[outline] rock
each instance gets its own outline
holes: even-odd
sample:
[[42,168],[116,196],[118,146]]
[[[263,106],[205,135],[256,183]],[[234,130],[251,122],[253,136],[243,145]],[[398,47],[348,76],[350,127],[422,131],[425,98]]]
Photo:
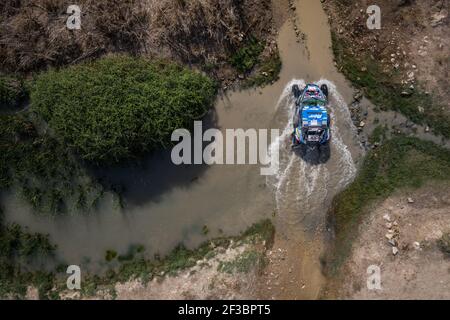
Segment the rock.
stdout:
[[397,241],[394,239],[390,239],[389,242],[390,245],[394,247],[398,246],[397,245]]
[[399,251],[397,247],[393,247],[392,249],[392,253],[395,257],[397,255]]
[[412,95],[412,92],[406,91],[402,91],[401,94],[402,96],[407,97]]
[[414,249],[419,250],[421,249],[421,246],[419,242],[414,242],[413,245]]
[[360,101],[363,96],[362,92],[359,91],[355,93],[354,97],[353,97],[355,101]]
[[365,126],[365,122],[363,121],[362,120],[359,124],[359,127],[362,128]]
[[431,130],[430,129],[427,125],[425,128],[425,132],[427,133]]
[[414,202],[414,200],[413,199],[409,197],[407,200],[409,204],[415,203]]
[[394,235],[389,233],[384,236],[389,240],[389,241],[393,239]]
[[442,24],[443,24],[444,19],[447,17],[447,14],[443,13],[436,13],[431,16],[431,21],[430,25],[433,27],[436,27]]
[[389,214],[385,214],[383,217],[383,219],[389,222],[391,222],[391,218]]
[[387,223],[386,224],[386,228],[391,229],[392,229],[393,225],[393,224],[389,222]]

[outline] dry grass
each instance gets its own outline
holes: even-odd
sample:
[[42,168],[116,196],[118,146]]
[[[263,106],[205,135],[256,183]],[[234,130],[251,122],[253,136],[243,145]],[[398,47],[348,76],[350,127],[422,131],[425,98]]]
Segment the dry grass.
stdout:
[[99,56],[107,52],[125,51],[134,54],[149,54],[159,56],[170,56],[188,63],[221,62],[241,43],[248,33],[259,35],[264,32],[270,18],[270,0],[104,0],[78,0],[82,13],[80,30],[70,30],[66,29],[67,8],[74,1],[60,0],[35,0],[29,1],[7,0],[0,3],[0,67],[3,71],[16,72],[26,72],[42,69],[48,66],[57,66],[74,63],[82,60]]

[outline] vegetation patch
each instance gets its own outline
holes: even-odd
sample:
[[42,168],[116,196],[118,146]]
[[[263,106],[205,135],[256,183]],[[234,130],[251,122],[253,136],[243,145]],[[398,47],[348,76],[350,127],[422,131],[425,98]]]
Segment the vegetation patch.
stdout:
[[80,155],[82,159],[98,163],[114,163],[124,159],[131,158],[144,152],[169,145],[172,132],[179,128],[191,128],[194,120],[201,118],[208,110],[212,104],[216,90],[214,82],[207,77],[172,63],[161,61],[156,62],[127,56],[112,56],[95,61],[59,70],[52,70],[38,76],[31,90],[32,109],[40,115],[63,141]]
[[13,115],[0,115],[0,190],[15,188],[36,212],[53,215],[79,210],[87,211],[95,206],[104,191],[101,185],[89,177],[85,171],[59,140],[54,138],[47,132],[41,132],[37,129],[32,115],[25,113]]
[[387,138],[386,135],[386,133],[388,130],[387,126],[379,125],[373,130],[373,131],[368,140],[371,145],[380,144]]
[[257,241],[263,241],[267,247],[272,247],[273,243],[275,231],[275,227],[270,219],[266,219],[262,221],[253,225],[242,234],[238,239],[241,240],[246,240],[253,243]]
[[367,56],[355,58],[348,50],[349,47],[343,38],[338,37],[336,33],[332,33],[332,44],[335,57],[341,70],[347,78],[364,91],[365,95],[374,103],[383,109],[388,109],[400,112],[413,122],[420,125],[429,125],[435,133],[440,134],[447,138],[450,138],[450,117],[444,110],[442,104],[436,100],[433,96],[423,93],[418,90],[405,89],[393,83],[390,76],[382,72],[378,63],[373,59]]
[[281,73],[282,62],[278,51],[270,56],[262,59],[262,61],[258,65],[254,73],[247,78],[243,83],[243,87],[246,88],[258,86],[263,86],[271,83],[278,80],[280,71]]
[[233,274],[237,272],[242,273],[247,273],[255,267],[261,268],[265,263],[264,254],[255,250],[247,250],[232,261],[225,262],[221,262],[218,267],[218,271]]
[[117,252],[113,250],[107,250],[105,255],[105,259],[107,262],[111,262],[113,260],[117,257]]
[[329,222],[334,226],[335,234],[334,246],[330,251],[328,270],[335,273],[350,252],[352,241],[356,238],[358,228],[368,207],[372,203],[386,198],[399,188],[418,188],[428,181],[448,180],[450,176],[450,151],[430,142],[411,137],[399,136],[384,142],[379,148],[369,151],[354,182],[345,190],[336,196],[329,213]]
[[251,36],[244,46],[237,50],[235,54],[231,56],[230,60],[230,64],[237,69],[240,73],[247,73],[251,71],[259,61],[260,56],[263,50],[264,50],[265,44],[257,39]]
[[450,258],[450,233],[447,233],[443,235],[441,239],[439,239],[438,244],[439,247],[444,254],[447,258]]
[[38,288],[42,298],[46,298],[48,293],[52,287],[53,282],[51,273],[43,272],[33,272],[28,269],[28,265],[38,258],[43,259],[51,259],[55,248],[49,241],[47,236],[36,233],[29,233],[27,230],[16,224],[9,225],[0,225],[0,297],[21,298],[25,296],[28,285],[33,285]]
[[25,86],[23,80],[16,77],[10,76],[0,75],[0,107],[4,108],[5,107],[14,107],[18,105],[20,101],[24,99],[26,95],[26,91]]

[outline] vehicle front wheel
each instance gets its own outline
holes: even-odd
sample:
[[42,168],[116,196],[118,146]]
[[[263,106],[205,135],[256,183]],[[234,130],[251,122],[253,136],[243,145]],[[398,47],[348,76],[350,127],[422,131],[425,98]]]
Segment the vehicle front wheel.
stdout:
[[324,84],[321,86],[321,90],[326,97],[330,96],[329,95],[329,93],[328,86],[326,84]]
[[299,86],[295,84],[295,85],[292,86],[292,92],[295,98],[299,98],[301,96],[302,92],[302,91],[299,87]]

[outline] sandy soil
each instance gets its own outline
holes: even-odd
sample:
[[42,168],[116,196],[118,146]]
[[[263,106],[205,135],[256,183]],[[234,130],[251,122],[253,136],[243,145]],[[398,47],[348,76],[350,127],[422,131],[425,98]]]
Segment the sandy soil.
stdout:
[[[343,270],[337,296],[346,299],[450,299],[450,259],[446,258],[437,245],[437,241],[446,233],[450,232],[450,185],[429,185],[413,192],[406,192],[390,197],[372,210],[360,227],[358,240],[354,244],[352,254]],[[367,285],[368,276],[367,269],[372,265],[379,266],[381,270],[381,290],[368,290]]]
[[268,264],[259,280],[259,287],[257,297],[264,300],[308,300],[315,299],[319,296],[323,280],[320,266],[317,259],[321,252],[320,249],[322,245],[320,239],[299,239],[299,237],[286,237],[280,232],[275,235],[275,242],[272,250],[267,252]]

